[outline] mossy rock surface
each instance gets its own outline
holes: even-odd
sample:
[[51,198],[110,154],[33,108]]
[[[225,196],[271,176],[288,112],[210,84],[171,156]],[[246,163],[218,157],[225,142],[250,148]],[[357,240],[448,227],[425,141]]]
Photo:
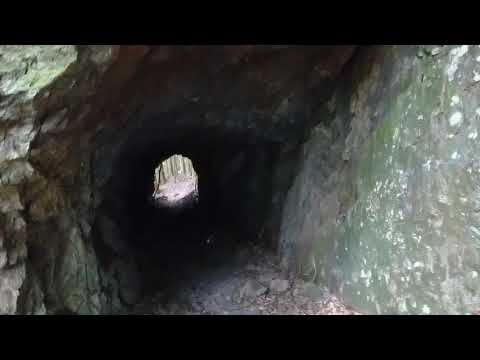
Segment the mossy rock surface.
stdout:
[[24,92],[28,99],[32,98],[42,89],[50,84],[67,69],[70,64],[74,63],[77,59],[77,49],[72,45],[0,45],[0,93],[3,95],[9,95]]

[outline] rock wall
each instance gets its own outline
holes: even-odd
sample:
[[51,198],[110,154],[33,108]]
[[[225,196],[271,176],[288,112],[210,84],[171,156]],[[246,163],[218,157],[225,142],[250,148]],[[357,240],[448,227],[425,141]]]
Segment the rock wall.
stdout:
[[365,49],[358,53],[331,100],[331,113],[312,133],[308,142],[304,145],[300,171],[288,195],[284,213],[281,236],[281,255],[307,276],[326,283],[348,303],[360,311],[375,314],[471,314],[480,308],[480,146],[478,140],[480,126],[480,46],[394,46]]
[[[45,314],[48,302],[60,308],[83,313],[99,313],[99,283],[95,257],[87,241],[89,229],[88,217],[81,217],[82,209],[88,208],[90,200],[82,191],[88,184],[88,173],[80,176],[77,171],[81,162],[89,159],[81,129],[83,121],[90,109],[89,102],[102,75],[115,56],[115,48],[106,46],[21,46],[1,45],[0,50],[0,288],[0,314],[12,314],[17,312],[29,314]],[[71,188],[80,190],[72,193]]]

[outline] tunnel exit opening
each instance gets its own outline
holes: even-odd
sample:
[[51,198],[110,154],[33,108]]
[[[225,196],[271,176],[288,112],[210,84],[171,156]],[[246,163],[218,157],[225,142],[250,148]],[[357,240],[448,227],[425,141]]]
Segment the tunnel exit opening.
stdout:
[[197,203],[199,198],[198,185],[198,176],[194,168],[191,160],[187,157],[180,154],[174,154],[162,162],[155,168],[154,175],[152,198],[156,206],[167,207],[180,207],[189,205],[193,206]]

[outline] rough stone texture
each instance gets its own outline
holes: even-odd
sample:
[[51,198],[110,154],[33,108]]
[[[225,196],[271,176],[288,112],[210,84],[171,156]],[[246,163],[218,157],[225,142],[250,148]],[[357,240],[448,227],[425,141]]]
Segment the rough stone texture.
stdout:
[[65,208],[65,196],[62,192],[59,186],[53,182],[45,183],[45,187],[40,187],[38,191],[32,194],[34,199],[32,202],[29,209],[29,215],[33,221],[45,221],[59,215],[63,208]]
[[25,268],[24,264],[18,264],[16,266],[0,270],[0,314],[14,314],[16,311],[17,304],[16,300],[19,295],[19,290],[25,277]]
[[141,285],[141,281],[139,277],[139,274],[133,261],[124,261],[120,260],[114,264],[115,274],[119,284],[119,297],[122,302],[128,305],[133,305],[138,301],[140,297]]
[[0,269],[4,268],[5,266],[8,262],[7,254],[5,250],[1,250],[0,253]]
[[[58,216],[66,212],[71,216],[68,225],[80,214],[66,211],[76,205],[64,191],[70,180],[68,176],[78,171],[71,168],[66,160],[74,138],[66,139],[63,132],[63,147],[61,138],[42,138],[41,134],[58,133],[67,130],[65,119],[73,126],[83,119],[89,108],[87,98],[91,96],[99,78],[114,58],[115,47],[59,45],[32,46],[18,45],[1,45],[0,50],[0,262],[0,314],[14,314],[18,309],[21,313],[36,314],[46,313],[45,300],[52,303],[52,309],[58,308],[74,310],[84,313],[92,313],[98,308],[83,300],[91,295],[90,287],[98,293],[98,281],[96,277],[95,256],[88,256],[87,249],[80,254],[82,260],[71,253],[84,249],[87,234],[82,234],[70,225],[62,228]],[[87,290],[80,272],[81,263],[90,262],[87,276],[91,282]],[[62,256],[57,276],[51,271]],[[27,248],[33,263],[26,263]],[[77,185],[81,190],[82,184],[78,181]]]
[[[123,197],[127,190],[143,187],[128,175],[134,173],[150,182],[149,161],[160,161],[175,144],[191,142],[186,155],[201,166],[198,175],[218,175],[205,193],[218,191],[225,201],[215,215],[235,218],[248,238],[257,237],[277,247],[286,267],[325,284],[358,310],[369,313],[471,313],[479,307],[480,237],[479,118],[480,51],[478,46],[431,46],[365,47],[352,54],[356,47],[250,46],[0,46],[0,313],[116,313],[136,302],[142,289],[126,238],[137,233],[124,204],[141,193]],[[216,143],[226,151],[204,150],[203,145]],[[163,153],[149,154],[161,145]],[[228,194],[233,185],[239,191]]]
[[16,206],[2,206],[0,212],[0,314],[14,314],[17,309],[17,299],[19,295],[20,288],[25,277],[25,266],[24,261],[26,257],[26,242],[25,224],[22,218],[16,210],[21,208],[17,198],[18,194],[14,197],[5,199],[2,201],[11,201],[10,203]]
[[33,139],[35,135],[34,128],[32,124],[25,124],[11,128],[2,131],[1,136],[3,140],[0,144],[0,161],[4,161],[18,159],[26,156],[30,146],[30,144]]
[[41,287],[40,281],[38,277],[34,271],[33,272],[28,263],[27,262],[26,273],[26,277],[24,282],[23,282],[17,302],[18,309],[17,310],[18,313],[30,315],[46,315],[46,308],[44,302],[44,294]]
[[463,314],[476,312],[480,305],[479,275],[480,267],[480,151],[477,137],[480,130],[480,90],[478,81],[480,46],[396,46],[362,51],[355,60],[355,65],[345,77],[331,101],[336,104],[336,112],[329,126],[318,126],[304,147],[302,169],[289,193],[283,221],[282,246],[286,259],[296,258],[302,273],[316,276],[318,282],[325,282],[346,301],[362,312],[384,314]]
[[20,196],[16,187],[10,186],[4,186],[0,188],[0,213],[6,213],[17,210],[23,210],[23,206],[20,200]]
[[20,93],[24,93],[27,99],[31,99],[41,90],[47,86],[60,75],[65,71],[65,69],[77,59],[77,52],[74,45],[49,45],[45,46],[39,45],[32,46],[16,45],[2,45],[0,48],[1,57],[0,68],[1,81],[0,86],[0,93],[3,95],[16,95]]
[[32,176],[34,171],[32,166],[26,161],[19,160],[17,161],[11,161],[3,163],[0,169],[0,185],[18,185],[27,179]]
[[62,256],[59,270],[57,274],[58,278],[56,282],[58,287],[58,291],[64,298],[64,304],[67,309],[79,314],[99,314],[101,310],[99,301],[94,301],[100,296],[100,285],[96,259],[92,249],[87,246],[81,236],[79,228],[72,228],[70,235],[69,240]]

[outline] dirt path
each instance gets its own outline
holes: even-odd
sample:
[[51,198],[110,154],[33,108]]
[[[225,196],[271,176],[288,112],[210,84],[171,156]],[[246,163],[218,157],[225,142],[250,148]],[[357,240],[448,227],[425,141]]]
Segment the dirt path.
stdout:
[[274,257],[265,253],[259,248],[252,247],[244,250],[241,256],[248,261],[241,261],[234,265],[216,267],[200,272],[201,276],[182,281],[175,290],[174,297],[167,289],[147,299],[136,307],[132,313],[139,314],[157,314],[161,315],[176,314],[241,315],[276,315],[280,314],[303,315],[350,315],[359,314],[347,308],[337,299],[327,291],[298,279],[294,280],[286,279],[276,265]]
[[166,202],[173,206],[182,200],[196,191],[196,178],[192,177],[180,177],[180,176],[175,179],[173,177],[169,179],[169,181],[162,185],[158,187],[158,188],[154,195],[154,198],[160,201]]

